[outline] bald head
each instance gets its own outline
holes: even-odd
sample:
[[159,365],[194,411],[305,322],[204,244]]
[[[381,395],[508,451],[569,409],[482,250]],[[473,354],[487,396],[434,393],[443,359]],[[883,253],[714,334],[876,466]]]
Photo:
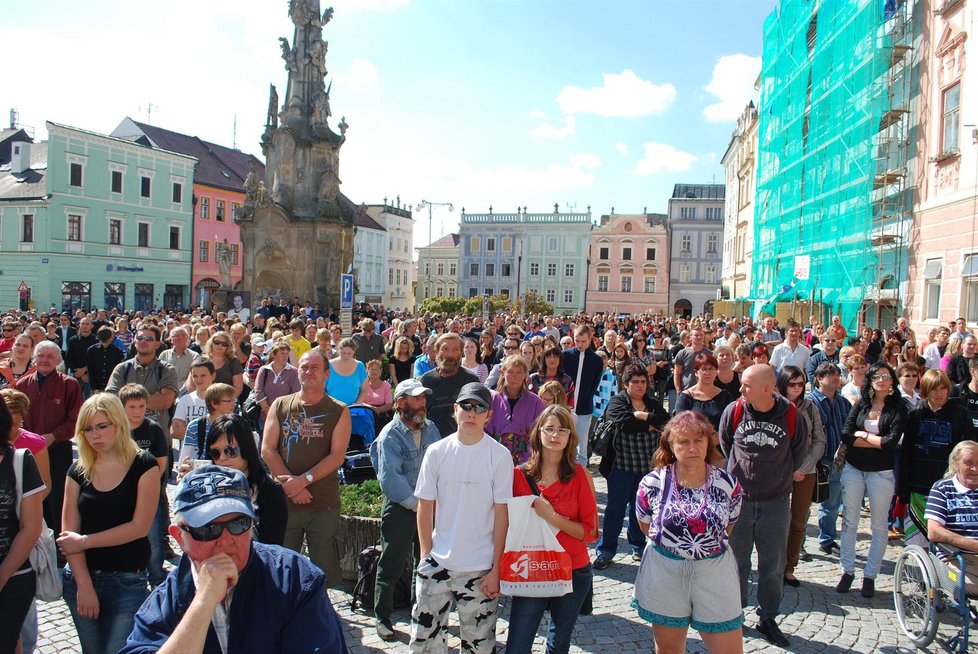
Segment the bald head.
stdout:
[[761,411],[770,410],[774,405],[774,399],[773,395],[776,385],[776,375],[775,370],[772,366],[765,364],[753,364],[744,371],[741,382],[741,392],[745,400],[754,408]]

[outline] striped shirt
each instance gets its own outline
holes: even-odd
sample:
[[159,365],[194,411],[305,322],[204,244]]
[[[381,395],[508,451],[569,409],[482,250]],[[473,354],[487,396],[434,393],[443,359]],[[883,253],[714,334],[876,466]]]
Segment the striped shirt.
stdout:
[[961,484],[955,476],[949,479],[942,479],[935,483],[931,489],[926,505],[925,518],[929,520],[933,519],[951,532],[970,538],[978,538],[978,489],[969,489]]

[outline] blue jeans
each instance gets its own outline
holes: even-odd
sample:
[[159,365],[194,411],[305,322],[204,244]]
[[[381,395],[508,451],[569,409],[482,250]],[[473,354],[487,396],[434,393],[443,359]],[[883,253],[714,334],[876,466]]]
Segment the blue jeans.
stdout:
[[588,463],[588,436],[592,419],[592,415],[579,415],[575,414],[574,417],[576,429],[579,437],[578,448],[578,455],[577,460],[581,465],[586,467]]
[[842,472],[836,472],[830,460],[829,462],[831,473],[829,479],[829,497],[818,506],[818,524],[819,530],[818,541],[820,546],[827,546],[835,543],[838,535],[837,526],[839,511],[842,504]]
[[741,606],[747,608],[747,583],[751,569],[751,555],[755,545],[758,553],[757,614],[762,620],[775,617],[779,612],[783,589],[783,578],[787,555],[787,542],[790,519],[790,508],[789,495],[767,500],[756,501],[744,500],[739,518],[730,537],[730,546],[737,562],[740,584]]
[[597,554],[612,558],[616,554],[619,536],[624,523],[626,510],[628,513],[627,541],[634,553],[641,553],[646,543],[646,538],[639,525],[634,508],[638,486],[644,475],[643,473],[633,473],[614,468],[607,481],[607,502],[603,521],[601,537],[596,547]]
[[539,625],[546,610],[550,611],[550,623],[547,634],[547,654],[566,654],[569,650],[573,630],[583,602],[592,585],[592,573],[590,564],[572,571],[573,591],[560,597],[540,598],[514,597],[511,603],[509,629],[507,640],[507,654],[529,654]]
[[33,654],[37,644],[38,636],[37,607],[36,600],[32,601],[20,633],[23,654]]
[[840,562],[844,573],[855,574],[855,546],[862,502],[864,495],[869,497],[871,528],[871,541],[863,574],[864,578],[875,579],[879,572],[888,541],[888,529],[887,522],[890,500],[894,491],[894,470],[866,472],[857,469],[847,463],[842,472],[843,502],[843,528],[840,547]]
[[166,504],[165,488],[161,493],[157,511],[152,522],[148,536],[151,548],[151,553],[147,568],[150,587],[154,588],[162,583],[167,576],[163,566],[167,533],[169,522],[169,518]]
[[83,654],[114,654],[122,648],[133,629],[135,614],[148,595],[147,578],[145,572],[91,572],[92,581],[99,603],[98,619],[84,618],[77,613],[77,586],[68,565],[63,569],[64,599],[69,609],[78,634]]

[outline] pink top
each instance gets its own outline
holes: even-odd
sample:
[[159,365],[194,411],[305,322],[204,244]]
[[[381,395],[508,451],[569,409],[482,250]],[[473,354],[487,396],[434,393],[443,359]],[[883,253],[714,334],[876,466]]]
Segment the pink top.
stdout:
[[363,403],[372,406],[384,406],[393,402],[391,386],[388,382],[385,381],[375,390],[368,381],[367,386],[367,393],[363,399]]
[[20,434],[13,444],[16,449],[21,449],[25,448],[29,450],[33,456],[46,447],[45,439],[41,435],[22,429]]

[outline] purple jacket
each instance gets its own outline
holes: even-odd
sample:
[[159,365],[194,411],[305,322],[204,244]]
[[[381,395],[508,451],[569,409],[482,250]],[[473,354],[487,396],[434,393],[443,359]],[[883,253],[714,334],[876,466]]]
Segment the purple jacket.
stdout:
[[485,430],[489,435],[497,437],[507,434],[527,435],[531,426],[545,407],[543,401],[536,395],[525,388],[511,413],[510,404],[504,392],[492,391],[492,417]]

